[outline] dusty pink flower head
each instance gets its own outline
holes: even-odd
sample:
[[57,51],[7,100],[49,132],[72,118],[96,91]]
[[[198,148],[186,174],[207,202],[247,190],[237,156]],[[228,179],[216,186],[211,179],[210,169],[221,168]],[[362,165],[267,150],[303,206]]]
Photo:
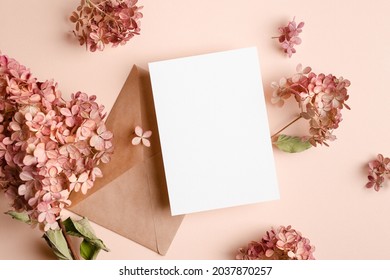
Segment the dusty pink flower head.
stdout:
[[372,188],[372,187],[377,191],[379,191],[382,186],[383,188],[383,184],[385,180],[385,178],[390,176],[390,158],[386,157],[385,158],[382,154],[378,154],[377,159],[372,160],[368,164],[368,182],[366,185],[367,188]]
[[345,102],[349,99],[347,88],[351,85],[350,81],[341,77],[338,78],[331,74],[316,74],[312,72],[310,67],[303,68],[300,63],[296,68],[296,73],[292,76],[287,78],[283,77],[279,82],[274,82],[270,85],[274,90],[272,95],[271,102],[280,106],[283,106],[285,100],[293,96],[297,102],[300,110],[301,117],[308,120],[310,125],[309,135],[303,137],[304,140],[307,140],[314,146],[321,144],[328,146],[327,141],[332,141],[337,138],[333,135],[333,130],[337,128],[342,120],[341,112],[343,108],[351,109]]
[[287,227],[281,226],[277,229],[272,229],[265,234],[260,241],[251,241],[246,248],[240,248],[236,257],[237,259],[244,260],[313,260],[314,258],[313,254],[315,247],[311,245],[309,239],[302,236],[300,232],[297,231],[289,226]]
[[0,188],[10,200],[14,209],[20,212],[26,212],[33,223],[40,223],[45,230],[58,228],[58,220],[62,210],[71,204],[69,197],[70,193],[80,191],[84,193],[93,186],[95,178],[103,176],[98,166],[100,162],[108,162],[113,151],[112,138],[112,133],[106,130],[104,123],[105,116],[104,107],[95,102],[96,97],[79,92],[72,94],[70,102],[63,100],[56,84],[52,81],[39,82],[24,65],[20,65],[16,60],[0,54]]
[[274,38],[278,38],[280,44],[284,52],[290,57],[291,57],[293,53],[296,53],[295,45],[299,45],[302,41],[299,35],[302,31],[303,25],[304,27],[304,22],[300,22],[298,25],[295,21],[295,16],[292,21],[288,22],[287,26],[281,27],[279,29],[279,33],[282,34],[278,37]]
[[140,20],[144,15],[139,11],[143,8],[136,5],[139,0],[104,0],[100,1],[92,0],[81,0],[80,4],[70,17],[70,21],[75,24],[75,29],[72,31],[79,41],[80,45],[85,45],[92,52],[98,50],[103,51],[106,45],[111,44],[114,48],[120,44],[123,45],[135,35],[140,35]]

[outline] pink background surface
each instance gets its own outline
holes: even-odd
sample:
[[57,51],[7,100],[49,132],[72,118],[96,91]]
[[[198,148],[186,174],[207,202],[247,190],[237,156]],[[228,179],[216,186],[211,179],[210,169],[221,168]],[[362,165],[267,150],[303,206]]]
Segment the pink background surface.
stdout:
[[[275,132],[294,117],[298,111],[293,101],[281,108],[271,105],[268,100],[271,93],[270,83],[294,72],[296,64],[310,65],[316,73],[324,72],[347,78],[351,81],[349,105],[353,110],[343,112],[344,120],[335,132],[338,138],[330,147],[317,147],[300,154],[286,154],[274,149],[281,199],[277,201],[188,215],[179,230],[167,255],[163,257],[135,243],[98,226],[94,227],[99,237],[105,241],[111,252],[100,254],[99,259],[235,259],[236,249],[259,237],[272,226],[291,225],[302,232],[316,246],[315,257],[319,259],[390,259],[390,222],[387,215],[390,211],[390,184],[378,193],[364,188],[366,181],[366,163],[380,152],[390,157],[388,120],[390,100],[388,87],[390,63],[388,52],[390,41],[388,14],[390,2],[385,0],[377,1],[269,1],[247,0],[240,1],[204,0],[194,1],[168,0],[162,1],[140,0],[144,6],[141,35],[131,40],[127,45],[114,49],[108,48],[103,52],[91,53],[78,46],[70,31],[73,26],[66,20],[79,1],[31,0],[22,2],[1,0],[0,50],[30,68],[35,76],[42,80],[54,78],[66,97],[78,90],[97,95],[100,102],[111,108],[133,64],[146,68],[148,62],[257,45],[259,53],[271,132]],[[40,232],[0,214],[0,259],[46,259],[54,257],[41,238]],[[277,28],[294,17],[306,23],[301,36],[303,43],[297,47],[297,53],[289,60],[278,49],[277,41],[269,38],[278,34]],[[306,126],[298,124],[287,131],[292,134],[304,133]],[[2,194],[0,200],[0,213],[9,209]],[[237,138],[242,133],[237,128]]]

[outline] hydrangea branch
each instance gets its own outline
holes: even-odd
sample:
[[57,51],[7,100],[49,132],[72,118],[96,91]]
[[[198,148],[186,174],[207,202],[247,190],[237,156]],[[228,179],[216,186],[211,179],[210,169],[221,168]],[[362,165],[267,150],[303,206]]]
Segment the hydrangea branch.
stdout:
[[[109,162],[110,157],[113,152],[112,133],[106,129],[104,122],[106,114],[103,106],[95,102],[96,97],[80,92],[71,95],[71,100],[67,101],[63,99],[56,83],[51,80],[42,82],[37,80],[25,66],[19,64],[16,60],[0,54],[0,188],[9,200],[14,211],[10,214],[15,218],[33,225],[39,225],[48,235],[48,231],[59,231],[60,227],[62,210],[71,205],[69,197],[72,192],[81,192],[85,195],[97,179],[103,175],[98,165]],[[56,233],[46,237],[50,245],[55,247]]]
[[[306,142],[313,146],[317,146],[317,144],[328,146],[327,141],[332,141],[337,138],[333,135],[333,130],[339,127],[339,124],[342,120],[341,112],[344,107],[350,110],[350,107],[345,103],[349,98],[347,89],[350,85],[350,81],[341,77],[338,78],[331,74],[326,75],[322,73],[318,75],[311,71],[310,67],[303,68],[300,63],[296,69],[296,73],[292,76],[287,78],[283,77],[277,82],[273,82],[271,85],[274,89],[271,100],[272,103],[281,106],[283,106],[285,100],[293,96],[300,110],[300,115],[282,129],[273,135],[274,137],[301,118],[308,120],[310,127],[309,134],[300,138],[302,142]],[[294,141],[297,141],[295,136]]]
[[299,45],[302,41],[299,35],[302,31],[303,25],[304,27],[304,22],[300,22],[298,25],[295,21],[295,16],[292,21],[288,22],[289,23],[285,26],[279,28],[279,32],[281,35],[276,37],[272,37],[272,39],[278,39],[279,42],[284,52],[291,58],[292,54],[296,53],[295,45]]

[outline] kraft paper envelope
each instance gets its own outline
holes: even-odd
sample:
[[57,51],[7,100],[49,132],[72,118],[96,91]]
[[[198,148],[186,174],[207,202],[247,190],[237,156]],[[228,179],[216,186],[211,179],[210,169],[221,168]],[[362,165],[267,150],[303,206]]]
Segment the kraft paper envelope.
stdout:
[[[107,128],[114,133],[114,140],[115,150],[110,163],[99,165],[103,173],[103,178],[99,178],[86,196],[76,193],[71,197],[73,204],[70,210],[89,219],[98,224],[159,253],[165,255],[182,221],[183,216],[171,216],[159,136],[150,81],[148,72],[134,65],[106,121]],[[134,136],[134,129],[138,124],[145,130],[151,130],[153,135],[149,138],[152,144],[150,148],[140,145],[132,146],[131,141]]]

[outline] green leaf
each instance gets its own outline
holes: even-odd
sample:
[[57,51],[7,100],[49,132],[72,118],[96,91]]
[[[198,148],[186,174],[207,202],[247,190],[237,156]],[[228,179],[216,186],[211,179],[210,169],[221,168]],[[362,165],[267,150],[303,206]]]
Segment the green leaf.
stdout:
[[74,225],[74,221],[70,218],[68,218],[62,222],[65,228],[67,234],[78,237],[83,237],[78,231]]
[[81,243],[80,248],[80,255],[86,260],[95,260],[97,256],[100,251],[100,248],[97,247],[91,243],[85,240]]
[[8,211],[4,214],[7,214],[11,216],[12,218],[23,222],[29,224],[31,224],[31,221],[29,215],[25,212]]
[[84,239],[80,246],[80,253],[84,259],[95,259],[100,250],[109,251],[109,250],[105,245],[102,240],[97,237],[96,236],[87,218],[82,219],[77,221],[67,218],[63,223],[65,227],[67,234],[82,238]]
[[48,230],[43,236],[43,237],[51,248],[57,257],[61,260],[73,260],[66,241],[61,230]]
[[282,151],[290,153],[296,153],[304,151],[312,147],[312,146],[309,141],[302,141],[301,138],[297,137],[289,136],[282,134],[278,136],[278,140],[273,143],[276,146]]

